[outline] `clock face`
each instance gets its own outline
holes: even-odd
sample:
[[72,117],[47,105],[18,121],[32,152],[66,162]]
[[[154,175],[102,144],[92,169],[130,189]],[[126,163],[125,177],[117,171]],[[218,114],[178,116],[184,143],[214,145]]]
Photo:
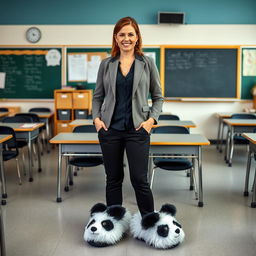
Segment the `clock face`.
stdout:
[[41,36],[41,31],[36,27],[33,27],[29,28],[26,32],[26,37],[29,42],[34,43],[38,42],[40,40]]

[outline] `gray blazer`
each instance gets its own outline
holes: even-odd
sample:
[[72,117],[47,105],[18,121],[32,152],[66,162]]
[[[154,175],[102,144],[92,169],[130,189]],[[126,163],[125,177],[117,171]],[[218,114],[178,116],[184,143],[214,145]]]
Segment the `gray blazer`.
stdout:
[[[135,128],[139,127],[140,124],[151,117],[157,122],[160,113],[162,108],[163,100],[160,84],[159,74],[154,62],[153,59],[146,56],[141,56],[137,55],[136,54],[132,97],[132,117]],[[92,106],[92,110],[93,120],[98,117],[104,122],[107,128],[110,126],[111,121],[115,106],[116,100],[116,78],[119,61],[119,57],[110,57],[103,60],[100,65],[97,78],[96,86],[93,97]],[[152,103],[152,108],[150,109],[148,102],[148,96],[150,92]]]

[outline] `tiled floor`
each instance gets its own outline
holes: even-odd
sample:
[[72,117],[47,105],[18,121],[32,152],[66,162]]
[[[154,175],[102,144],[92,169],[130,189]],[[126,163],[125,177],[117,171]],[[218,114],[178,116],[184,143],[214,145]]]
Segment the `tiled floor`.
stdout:
[[[184,172],[177,172],[169,173],[165,171],[156,171],[153,191],[155,199],[155,208],[159,209],[163,203],[168,202],[175,204],[178,210],[177,219],[182,223],[186,236],[184,243],[175,249],[165,251],[150,248],[142,242],[134,240],[132,237],[128,237],[115,246],[104,248],[94,248],[87,245],[83,240],[83,230],[88,218],[88,211],[95,202],[104,202],[104,183],[105,179],[103,167],[98,167],[80,171],[79,176],[74,178],[75,184],[69,193],[63,192],[63,203],[56,203],[56,178],[57,156],[56,150],[50,154],[43,156],[43,172],[34,174],[34,183],[28,183],[27,177],[23,177],[23,185],[19,186],[13,163],[6,163],[8,198],[8,204],[2,207],[6,233],[7,256],[69,256],[92,255],[96,256],[147,255],[170,255],[209,256],[213,255],[224,256],[256,256],[256,210],[250,207],[251,197],[243,198],[243,191],[246,162],[246,152],[243,146],[236,147],[234,154],[233,168],[229,168],[224,164],[223,156],[217,152],[214,146],[203,148],[204,208],[198,208],[197,203],[194,199],[194,193],[188,190],[189,186],[189,181]],[[133,190],[126,175],[124,186],[124,204],[132,212],[137,211]]]

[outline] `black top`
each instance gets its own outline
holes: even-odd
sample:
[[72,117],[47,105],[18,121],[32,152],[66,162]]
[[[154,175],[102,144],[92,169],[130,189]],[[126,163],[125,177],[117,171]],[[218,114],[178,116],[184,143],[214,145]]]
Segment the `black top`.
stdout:
[[120,62],[119,64],[117,73],[116,86],[116,102],[114,111],[110,127],[121,131],[134,129],[134,126],[132,116],[132,94],[133,88],[134,70],[135,62],[133,62],[129,72],[126,76],[123,76],[122,71],[121,73]]

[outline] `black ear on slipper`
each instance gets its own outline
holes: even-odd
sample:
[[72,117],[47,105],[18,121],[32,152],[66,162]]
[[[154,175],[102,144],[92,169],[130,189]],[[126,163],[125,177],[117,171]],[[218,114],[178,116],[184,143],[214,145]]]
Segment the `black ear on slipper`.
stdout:
[[92,215],[93,214],[99,212],[104,212],[107,208],[105,204],[101,203],[98,203],[96,204],[92,207],[90,213],[91,211],[91,217]]
[[155,212],[151,212],[153,213],[149,213],[143,216],[141,223],[142,227],[145,229],[151,228],[152,227],[158,222],[160,218],[159,213]]
[[124,216],[126,211],[125,208],[119,205],[112,205],[114,206],[109,206],[107,209],[107,213],[112,217],[117,220],[121,220]]
[[175,206],[171,204],[164,204],[161,208],[160,212],[167,213],[165,214],[170,214],[171,216],[175,216],[177,211]]

